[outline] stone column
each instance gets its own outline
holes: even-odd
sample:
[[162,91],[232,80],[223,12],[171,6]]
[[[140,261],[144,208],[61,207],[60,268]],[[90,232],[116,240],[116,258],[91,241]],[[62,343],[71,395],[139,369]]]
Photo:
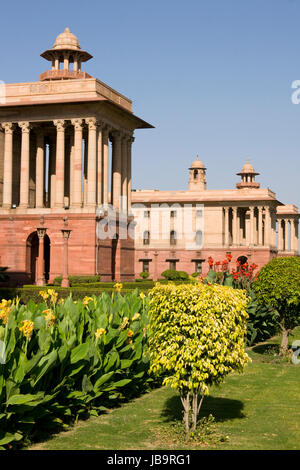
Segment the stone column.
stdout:
[[121,175],[122,195],[122,206],[121,208],[123,212],[127,213],[128,203],[128,193],[127,195],[128,187],[128,179],[127,162],[128,164],[127,156],[127,152],[128,146],[127,142],[128,140],[128,136],[124,136],[122,140],[122,171]]
[[229,207],[224,207],[225,214],[224,233],[224,243],[227,248],[229,245]]
[[53,122],[56,127],[57,131],[56,140],[56,172],[55,195],[55,206],[59,208],[64,208],[64,183],[65,161],[65,120],[54,120]]
[[37,261],[37,276],[36,285],[41,286],[45,285],[44,266],[44,240],[46,232],[47,229],[43,227],[39,227],[38,229],[37,227],[37,232],[39,240],[39,255]]
[[88,163],[87,172],[87,206],[92,207],[96,207],[96,198],[97,168],[97,125],[96,118],[89,118],[85,120],[88,125],[88,157],[87,165]]
[[38,129],[37,138],[36,161],[36,208],[40,208],[44,207],[44,146],[45,148],[44,141],[44,135],[42,131]]
[[96,176],[97,180],[96,185],[96,199],[97,205],[101,205],[103,201],[102,198],[102,190],[103,186],[102,182],[103,172],[102,165],[103,167],[103,152],[102,131],[102,127],[99,122],[97,125],[97,167]]
[[132,144],[134,141],[134,137],[130,137],[128,140],[127,157],[127,182],[128,186],[127,188],[128,200],[127,209],[129,214],[131,214],[131,201],[132,181]]
[[74,176],[72,191],[73,191],[72,198],[72,207],[82,207],[82,143],[83,123],[83,119],[75,119],[71,121],[71,122],[74,127],[74,147],[73,170],[73,178]]
[[113,139],[112,164],[112,204],[115,210],[119,211],[120,209],[121,183],[121,163],[122,165],[121,158],[121,134],[119,131],[115,131],[112,133]]
[[288,225],[289,221],[288,219],[284,219],[285,228],[284,233],[284,251],[289,251],[289,234]]
[[62,279],[61,286],[64,287],[69,287],[68,270],[68,241],[71,231],[72,230],[66,229],[62,229],[63,241],[64,241],[63,250],[63,266]]
[[30,154],[30,129],[31,127],[29,122],[20,122],[18,123],[22,130],[21,149],[21,156],[20,179],[20,208],[27,208],[29,200],[29,164],[30,158],[29,160]]
[[103,156],[103,204],[106,205],[108,204],[109,181],[109,143],[108,141],[109,129],[106,125],[102,130],[102,134]]
[[1,123],[5,132],[4,153],[4,159],[3,182],[3,208],[11,208],[12,202],[12,174],[13,152],[13,134],[14,126],[11,122]]
[[278,220],[278,249],[279,251],[283,251],[283,235],[282,220],[280,217]]
[[270,247],[271,243],[271,223],[270,208],[271,207],[267,206],[265,208],[265,245],[269,247]]
[[252,206],[248,209],[250,209],[250,236],[249,240],[250,242],[250,246],[253,247],[254,245],[254,211],[254,207]]
[[260,205],[260,207],[258,207],[258,245],[261,246],[263,245],[263,209]]
[[232,223],[232,242],[233,246],[237,246],[237,207],[232,207],[233,220]]
[[293,217],[291,220],[290,218],[291,235],[291,251],[295,251],[296,249],[296,243],[295,237],[296,239],[296,233],[295,220]]

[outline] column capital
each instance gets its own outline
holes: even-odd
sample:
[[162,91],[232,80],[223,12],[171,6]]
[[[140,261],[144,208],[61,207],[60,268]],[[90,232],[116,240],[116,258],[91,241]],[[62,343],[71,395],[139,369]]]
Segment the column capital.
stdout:
[[64,131],[64,130],[66,126],[66,121],[64,120],[53,120],[54,127],[55,125],[57,129],[57,131]]
[[85,122],[88,126],[89,130],[97,130],[97,127],[101,126],[101,123],[94,117],[88,117],[90,118],[85,118]]
[[228,207],[230,206],[224,206],[224,209],[226,213],[228,213],[230,208]]
[[6,134],[12,134],[15,127],[15,124],[11,122],[5,122],[1,123],[1,125]]
[[114,140],[121,140],[122,136],[122,134],[120,130],[113,130],[111,133],[112,136]]
[[25,121],[21,122],[18,122],[19,127],[22,129],[22,133],[29,133],[31,128],[32,128],[32,127],[29,121]]
[[74,118],[76,119],[71,119],[71,123],[75,128],[75,130],[79,130],[82,129],[83,125],[83,119],[79,118]]
[[38,238],[40,239],[44,239],[47,229],[48,228],[42,227],[38,227],[37,230]]
[[238,207],[236,206],[232,206],[232,211],[235,213],[237,213]]

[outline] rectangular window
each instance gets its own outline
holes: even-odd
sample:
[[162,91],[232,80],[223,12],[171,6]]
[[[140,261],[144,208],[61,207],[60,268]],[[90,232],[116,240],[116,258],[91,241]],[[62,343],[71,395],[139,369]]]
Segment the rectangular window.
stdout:
[[198,218],[202,217],[203,213],[202,209],[197,209],[196,212],[196,217]]
[[177,211],[176,210],[172,210],[170,213],[171,218],[176,218],[177,214]]
[[144,218],[149,218],[150,216],[150,212],[151,211],[147,210],[145,211],[144,212]]
[[174,260],[170,260],[169,263],[169,269],[174,270],[176,270],[176,261]]
[[144,272],[148,272],[149,274],[149,265],[150,261],[148,260],[143,260],[142,265],[142,271]]
[[202,261],[197,260],[196,262],[195,260],[195,272],[199,274],[203,273],[202,272]]

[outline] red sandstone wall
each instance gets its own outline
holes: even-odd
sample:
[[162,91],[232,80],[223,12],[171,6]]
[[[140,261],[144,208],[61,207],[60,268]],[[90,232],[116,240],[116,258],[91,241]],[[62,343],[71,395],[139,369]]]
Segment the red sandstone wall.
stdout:
[[258,264],[258,270],[277,254],[265,248],[249,250],[240,248],[233,248],[229,250],[223,249],[202,249],[201,252],[190,250],[172,250],[172,254],[170,250],[148,250],[146,253],[145,250],[136,250],[135,255],[135,274],[137,278],[142,270],[142,263],[138,260],[148,258],[153,260],[150,263],[150,278],[156,280],[161,277],[161,274],[164,270],[169,269],[169,262],[166,262],[166,259],[179,259],[176,265],[176,269],[185,271],[191,275],[195,270],[195,263],[190,260],[196,259],[204,259],[203,266],[202,264],[204,277],[209,269],[207,261],[208,257],[210,256],[216,261],[225,259],[226,252],[230,251],[233,255],[233,259],[231,263],[231,269],[235,269],[236,266],[235,261],[239,256],[244,255],[248,257],[248,262]]

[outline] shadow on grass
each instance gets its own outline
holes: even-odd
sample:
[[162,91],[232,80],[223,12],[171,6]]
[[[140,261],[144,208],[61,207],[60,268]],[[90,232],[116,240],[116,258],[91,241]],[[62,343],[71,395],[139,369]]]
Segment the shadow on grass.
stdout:
[[[240,419],[246,417],[242,411],[244,406],[242,402],[238,400],[229,399],[220,397],[209,396],[204,398],[198,418],[207,417],[212,414],[217,422],[221,422],[227,420],[239,418]],[[161,415],[167,423],[168,422],[182,420],[183,416],[183,407],[179,396],[173,396],[166,400],[164,408]]]
[[268,343],[264,344],[261,344],[253,347],[252,350],[254,352],[258,354],[269,355],[278,355],[280,351],[280,348],[279,344],[273,343]]

